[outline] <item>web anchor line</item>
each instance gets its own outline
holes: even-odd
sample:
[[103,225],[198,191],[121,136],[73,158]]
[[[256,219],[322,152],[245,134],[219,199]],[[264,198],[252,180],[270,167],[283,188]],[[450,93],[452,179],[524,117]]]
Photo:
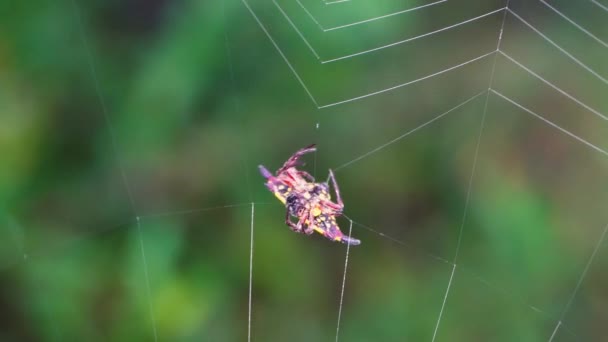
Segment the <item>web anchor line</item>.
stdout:
[[143,232],[141,228],[141,224],[139,216],[135,218],[136,220],[138,232],[138,239],[140,243],[140,249],[142,258],[144,273],[146,284],[146,291],[149,313],[152,324],[153,332],[155,341],[159,340],[158,339],[156,325],[156,321],[154,313],[154,308],[151,299],[151,291],[150,280],[146,255],[144,242],[143,237]]
[[[578,282],[558,320],[558,322],[549,339],[549,342],[552,342],[557,333],[560,328],[564,329],[563,320],[573,301],[596,256],[597,253],[604,241],[608,231],[608,224],[604,229],[586,265],[584,270],[579,278]],[[561,127],[540,115],[518,103],[493,89],[491,89],[491,92],[517,107],[541,120],[565,134],[573,138],[608,157],[608,151],[601,148]],[[572,334],[572,332],[566,329],[568,333]]]
[[556,336],[558,330],[562,323],[562,321],[560,320],[554,329],[549,339],[549,342],[552,342],[554,337]]
[[[340,325],[342,313],[344,293],[345,289],[347,268],[349,256],[350,244],[347,244],[346,250],[346,254],[344,268],[342,283],[340,298],[339,306],[337,323],[336,332],[336,336],[335,341],[338,342],[339,336]],[[350,224],[348,237],[351,238],[352,234],[353,221],[350,219]]]
[[446,290],[441,307],[438,320],[433,333],[432,340],[433,341],[435,341],[439,326],[440,321],[445,307],[453,279],[457,265],[453,264],[451,275],[450,275],[448,283]]
[[251,204],[251,213],[250,236],[250,247],[249,270],[249,285],[248,308],[248,342],[251,342],[252,314],[252,299],[253,277],[253,268],[254,246],[254,224],[255,204],[253,201]]
[[[528,303],[526,299],[512,293],[507,290],[500,287],[483,278],[482,276],[467,268],[466,265],[460,264],[457,265],[446,259],[417,247],[412,244],[408,243],[361,223],[354,220],[346,215],[342,215],[347,219],[356,225],[377,235],[382,238],[406,248],[413,250],[417,253],[419,253],[436,260],[439,263],[451,266],[454,273],[456,266],[459,270],[459,272],[463,273],[497,293],[497,295],[512,299],[513,300],[533,311],[541,314],[548,319],[558,319],[553,315],[548,313]],[[562,324],[561,328],[571,336],[578,338],[566,325]],[[448,288],[452,287],[450,281],[448,281]],[[453,276],[451,273],[450,277],[453,283]]]
[[[224,44],[228,66],[228,72],[230,80],[230,90],[234,95],[234,107],[236,112],[242,115],[241,104],[238,94],[236,94],[236,79],[233,60],[228,27],[230,27],[226,12],[226,0],[222,0],[222,15],[226,28],[224,31]],[[244,141],[241,144],[241,148],[244,152],[240,154],[242,172],[245,174],[245,182],[249,197],[248,196],[249,201],[253,201],[252,191],[249,176],[248,170],[250,170],[248,161],[249,157],[246,152],[247,146]],[[241,121],[240,126],[241,130],[247,130]]]
[[127,194],[131,208],[136,220],[143,264],[146,284],[147,298],[149,312],[154,339],[154,341],[158,341],[156,322],[154,315],[154,311],[151,299],[151,295],[150,282],[148,274],[148,269],[140,221],[132,192],[125,169],[118,153],[118,145],[115,131],[110,119],[105,99],[101,87],[94,59],[93,53],[89,46],[88,40],[80,12],[80,9],[76,0],[71,0],[72,6],[79,30],[80,34],[80,38],[87,57],[87,61],[92,79],[95,86],[95,91],[99,100],[105,123],[110,135],[111,139],[112,148]]
[[[582,143],[608,157],[608,151],[605,150],[576,135],[529,109],[493,89],[490,89],[494,94],[535,117],[551,126],[574,139]],[[548,341],[551,342],[560,328],[564,330],[565,326],[563,320],[585,277],[595,257],[605,238],[608,231],[608,224],[602,233],[602,234],[590,258],[589,259],[585,268],[579,279],[577,284],[564,310],[563,311],[553,332]],[[566,328],[565,331],[572,335],[574,334]]]
[[490,74],[488,87],[477,139],[469,181],[464,207],[463,214],[459,231],[455,253],[452,263],[454,266],[446,290],[445,295],[437,320],[432,340],[434,342],[436,338],[446,303],[450,292],[453,277],[456,270],[463,234],[468,212],[476,170],[481,142],[483,134],[488,106],[490,90],[493,84],[497,61],[498,51],[500,50],[506,19],[507,11],[509,11],[509,4],[510,0],[507,0],[505,6],[505,11],[504,11],[496,46],[492,68]]
[[562,312],[560,319],[557,324],[548,342],[552,342],[552,341],[562,323],[563,320],[579,290],[596,256],[598,251],[602,245],[607,234],[608,230],[608,225],[606,225],[586,265],[584,269],[577,282],[576,286],[571,295],[567,303]]

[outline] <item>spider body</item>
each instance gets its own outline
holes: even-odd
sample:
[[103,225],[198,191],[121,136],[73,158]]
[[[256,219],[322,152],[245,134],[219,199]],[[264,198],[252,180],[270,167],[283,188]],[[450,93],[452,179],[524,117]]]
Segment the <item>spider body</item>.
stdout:
[[[336,181],[332,171],[329,171],[329,178],[332,182],[336,196],[337,203],[332,201],[329,191],[329,183],[316,183],[313,177],[305,171],[298,170],[296,166],[300,165],[299,159],[302,155],[315,151],[315,145],[311,145],[298,151],[288,159],[282,167],[273,176],[263,165],[259,166],[260,172],[266,179],[266,186],[286,207],[286,223],[293,231],[309,235],[316,231],[318,233],[333,241],[338,241],[346,244],[355,245],[361,244],[359,240],[346,236],[341,232],[335,218],[341,215],[344,207]],[[292,222],[291,217],[297,218],[297,223]]]

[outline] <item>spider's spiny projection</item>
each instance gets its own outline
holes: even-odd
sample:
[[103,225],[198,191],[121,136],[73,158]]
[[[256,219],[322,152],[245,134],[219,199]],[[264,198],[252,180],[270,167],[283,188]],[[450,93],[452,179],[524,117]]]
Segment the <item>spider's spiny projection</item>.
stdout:
[[[287,160],[274,177],[263,165],[259,166],[260,172],[266,179],[266,186],[286,207],[286,223],[293,231],[310,235],[315,231],[331,240],[353,245],[359,245],[360,241],[345,235],[341,232],[336,221],[336,217],[342,215],[344,205],[333,172],[329,169],[329,174],[336,196],[337,204],[331,200],[328,183],[316,183],[313,177],[305,171],[296,170],[300,156],[316,150],[315,145],[311,145],[298,151]],[[298,219],[297,224],[291,221],[292,216]]]

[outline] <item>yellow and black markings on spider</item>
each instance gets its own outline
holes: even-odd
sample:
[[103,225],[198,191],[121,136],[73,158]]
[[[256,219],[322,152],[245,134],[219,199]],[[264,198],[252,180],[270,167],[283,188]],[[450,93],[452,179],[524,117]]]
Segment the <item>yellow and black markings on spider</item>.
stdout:
[[[329,190],[329,183],[316,183],[311,175],[306,172],[297,169],[298,160],[302,155],[315,151],[316,147],[312,145],[298,151],[288,159],[280,169],[276,171],[276,176],[272,175],[263,165],[259,166],[260,172],[266,179],[266,186],[286,207],[286,223],[293,231],[310,235],[315,231],[329,239],[351,245],[359,245],[360,241],[345,235],[339,229],[336,218],[341,215],[344,207],[336,180],[331,169],[328,174],[336,195],[336,202],[332,202]],[[297,218],[297,223],[291,222],[291,217]]]
[[290,188],[285,186],[281,184],[276,187],[277,189],[273,192],[276,198],[277,197],[284,205],[286,202],[286,197],[290,195],[291,190]]

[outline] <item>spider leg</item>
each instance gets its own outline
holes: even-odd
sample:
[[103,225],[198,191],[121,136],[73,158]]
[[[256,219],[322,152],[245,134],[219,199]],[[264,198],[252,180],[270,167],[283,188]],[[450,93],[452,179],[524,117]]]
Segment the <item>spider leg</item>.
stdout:
[[302,229],[301,224],[302,220],[299,221],[298,224],[294,224],[291,220],[289,211],[286,211],[286,215],[285,222],[290,228],[293,231],[298,233],[302,233]]
[[315,181],[314,177],[307,172],[303,171],[298,171],[298,174],[309,181],[314,183]]
[[277,172],[277,174],[279,174],[289,168],[297,165],[298,163],[298,159],[304,154],[316,151],[315,143],[311,145],[306,147],[299,150],[292,155],[283,165]]
[[311,235],[314,231],[313,227],[315,223],[314,218],[311,211],[309,209],[309,211],[303,214],[302,217],[304,218],[305,216],[308,221],[309,222],[304,224],[303,231],[306,235]]
[[341,214],[344,204],[341,197],[339,188],[332,170],[330,168],[329,173],[329,179],[331,179],[334,190],[336,195],[337,205],[340,208],[334,208],[340,211]]
[[330,201],[324,201],[323,204],[326,207],[330,209],[332,214],[335,216],[341,216],[343,212],[343,206],[340,206],[340,205]]

